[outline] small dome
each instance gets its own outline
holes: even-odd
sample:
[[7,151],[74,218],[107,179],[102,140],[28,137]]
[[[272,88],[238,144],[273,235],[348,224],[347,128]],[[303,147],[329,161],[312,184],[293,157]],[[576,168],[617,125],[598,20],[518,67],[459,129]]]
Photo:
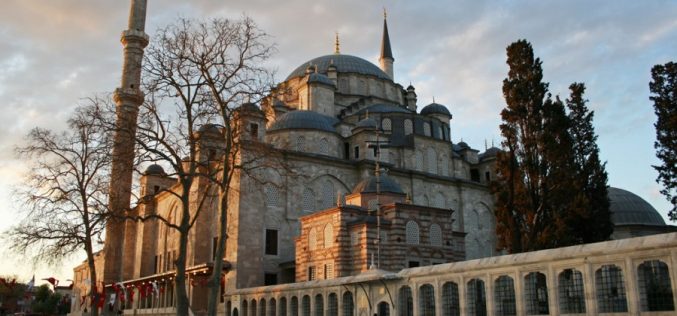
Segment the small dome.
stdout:
[[380,68],[370,62],[359,57],[341,54],[332,54],[315,58],[302,64],[293,71],[290,74],[286,79],[287,80],[297,77],[302,77],[306,75],[306,70],[310,65],[315,66],[315,72],[320,73],[327,73],[328,68],[331,64],[336,68],[337,72],[344,73],[354,73],[373,76],[382,79],[386,79],[390,80],[389,76],[383,72]]
[[201,133],[213,133],[220,134],[221,132],[221,128],[219,125],[213,124],[209,124],[209,123],[201,126],[198,131]]
[[432,103],[428,105],[427,105],[422,109],[420,113],[421,115],[442,114],[451,117],[451,113],[449,111],[446,106],[436,103]]
[[[404,193],[400,185],[393,179],[384,175],[378,176],[379,182],[379,189],[380,193],[386,193],[404,194]],[[376,193],[377,178],[376,176],[372,176],[368,178],[363,180],[356,185],[351,193]]]
[[267,131],[273,131],[289,129],[312,129],[335,133],[336,132],[334,125],[339,121],[336,119],[313,111],[301,110],[296,110],[294,111],[288,112],[280,116],[270,127]]
[[415,89],[411,84],[405,89],[408,91],[415,91]]
[[335,84],[331,79],[326,76],[322,74],[317,73],[313,73],[309,75],[307,83],[316,83],[328,85],[333,87]]
[[374,118],[368,117],[358,122],[353,129],[353,130],[356,129],[361,128],[376,129],[378,126],[378,124]]
[[163,176],[167,174],[165,172],[164,170],[160,165],[156,164],[151,164],[153,165],[149,165],[144,172],[144,175],[159,175]]
[[262,112],[261,110],[255,103],[247,102],[248,103],[243,103],[238,109],[243,111],[258,112]]
[[462,142],[457,143],[457,145],[459,149],[460,150],[470,148],[468,144],[466,142],[460,141]]
[[405,108],[397,105],[387,104],[375,104],[368,106],[358,111],[357,113],[363,113],[367,112],[372,113],[412,113],[412,111]]
[[494,157],[501,151],[500,149],[495,147],[488,148],[485,152],[480,154],[479,157],[480,159],[491,158],[489,157]]
[[640,197],[633,193],[619,188],[610,187],[608,191],[610,202],[610,209],[613,223],[617,226],[620,225],[665,225],[665,222],[660,214],[650,204]]

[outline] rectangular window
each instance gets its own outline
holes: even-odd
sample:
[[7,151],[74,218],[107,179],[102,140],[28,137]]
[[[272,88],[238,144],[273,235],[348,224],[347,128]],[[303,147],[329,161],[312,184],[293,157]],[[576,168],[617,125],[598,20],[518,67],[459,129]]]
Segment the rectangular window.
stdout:
[[333,263],[329,263],[324,265],[324,275],[325,279],[333,279],[334,277],[334,270]]
[[268,286],[269,285],[274,285],[278,284],[277,279],[277,274],[275,273],[265,273],[264,276],[264,285]]
[[344,144],[344,157],[347,161],[348,160],[350,156],[349,153],[350,144],[347,142],[345,143]]
[[476,182],[480,182],[480,174],[478,169],[471,169],[470,172],[471,177],[471,181]]
[[408,263],[408,267],[411,268],[418,267],[420,266],[420,262],[418,261],[409,261]]
[[216,255],[218,244],[218,237],[213,237],[212,248],[212,260],[214,260],[216,259]]
[[258,124],[254,123],[250,123],[250,134],[252,137],[253,138],[258,138]]
[[154,269],[153,273],[156,274],[160,271],[158,271],[159,266],[159,262],[158,258],[159,259],[157,255],[155,255],[154,258],[154,266],[153,270]]
[[354,149],[354,158],[357,159],[359,158],[359,146],[355,146]]
[[316,279],[316,267],[312,266],[311,266],[309,267],[308,268],[308,281],[311,281]]
[[274,229],[266,229],[265,234],[265,254],[270,255],[277,255],[278,253],[278,231]]

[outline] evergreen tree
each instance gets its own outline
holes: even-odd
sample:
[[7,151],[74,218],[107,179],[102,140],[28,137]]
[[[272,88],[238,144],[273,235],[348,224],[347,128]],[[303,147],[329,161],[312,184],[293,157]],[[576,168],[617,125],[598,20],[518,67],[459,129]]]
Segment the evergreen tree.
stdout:
[[587,101],[583,96],[586,86],[582,83],[574,83],[570,85],[570,97],[566,101],[569,112],[568,116],[571,124],[569,129],[573,144],[573,155],[576,172],[576,179],[583,195],[579,196],[581,204],[579,210],[578,216],[572,224],[582,242],[587,243],[607,240],[613,231],[613,225],[609,208],[610,204],[608,197],[607,174],[605,168],[605,163],[601,163],[599,157],[599,149],[596,143],[597,139],[592,123],[595,111],[588,110]]
[[544,82],[540,59],[534,57],[532,46],[526,40],[520,40],[507,47],[509,74],[502,84],[506,107],[501,114],[503,121],[500,127],[504,139],[502,143],[504,151],[497,156],[497,179],[492,188],[497,200],[495,210],[499,248],[504,248],[512,253],[557,247],[580,243],[583,238],[576,233],[575,224],[584,207],[582,194],[575,177],[573,141],[569,131],[571,123],[559,98],[553,100],[548,93],[548,84]]
[[650,98],[654,103],[654,111],[657,116],[657,120],[655,124],[657,141],[653,144],[657,151],[656,155],[661,160],[662,164],[657,166],[653,166],[658,172],[657,182],[663,185],[661,192],[670,202],[672,206],[668,213],[671,220],[677,220],[677,63],[669,62],[663,65],[655,65],[652,69],[652,82],[649,83],[651,93],[653,94]]

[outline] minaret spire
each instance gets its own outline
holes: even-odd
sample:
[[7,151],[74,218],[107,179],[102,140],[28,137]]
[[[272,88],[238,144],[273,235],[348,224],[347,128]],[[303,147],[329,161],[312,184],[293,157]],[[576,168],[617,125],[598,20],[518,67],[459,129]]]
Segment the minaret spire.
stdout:
[[335,54],[340,54],[340,48],[339,35],[338,31],[336,32],[335,33]]
[[381,52],[379,60],[380,68],[394,81],[393,64],[394,60],[392,52],[387,25],[387,13],[384,7],[384,15],[383,32],[381,46]]
[[[115,90],[113,97],[116,104],[116,126],[112,151],[111,176],[109,191],[109,209],[114,216],[107,222],[104,252],[105,258],[103,281],[107,283],[122,281],[127,276],[131,276],[132,268],[124,266],[122,258],[125,248],[125,222],[123,217],[130,208],[135,139],[138,111],[145,97],[140,89],[142,63],[144,50],[149,41],[148,35],[144,33],[147,4],[147,0],[131,0],[128,24],[128,29],[123,32],[120,40],[123,46],[123,64],[121,80],[121,86]],[[135,260],[125,260],[130,263]]]

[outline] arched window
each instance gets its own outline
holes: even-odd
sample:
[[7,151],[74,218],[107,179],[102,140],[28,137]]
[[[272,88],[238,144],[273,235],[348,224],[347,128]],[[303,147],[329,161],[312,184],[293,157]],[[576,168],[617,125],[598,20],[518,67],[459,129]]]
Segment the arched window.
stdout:
[[257,305],[256,300],[253,300],[252,298],[250,305],[250,315],[253,316],[258,316],[257,313]]
[[271,298],[269,302],[268,312],[268,316],[277,316],[276,306],[276,302],[275,298]]
[[384,118],[381,122],[381,126],[382,130],[386,133],[390,133],[392,130],[392,122],[390,118]]
[[325,155],[329,155],[329,143],[327,139],[326,138],[322,138],[319,143],[319,153]]
[[226,316],[233,316],[232,311],[232,305],[231,301],[227,301],[226,304]]
[[342,309],[343,311],[342,316],[354,316],[354,305],[352,293],[348,291],[345,291],[342,297]]
[[415,159],[414,163],[415,165],[415,169],[419,171],[423,171],[424,169],[423,154],[422,152],[417,150],[415,154]]
[[466,303],[468,315],[479,316],[487,316],[486,303],[486,295],[484,281],[480,279],[472,279],[467,282],[466,291]]
[[281,297],[283,298],[280,298],[279,309],[279,316],[286,316],[287,312],[287,301],[285,297]]
[[304,295],[302,299],[302,316],[310,316],[310,298],[308,295]]
[[267,207],[271,208],[272,207],[277,207],[279,203],[279,197],[280,195],[278,189],[275,185],[270,184],[266,184],[264,188]]
[[242,311],[242,315],[244,316],[248,316],[248,303],[245,299],[242,303],[242,307],[241,305]]
[[327,316],[338,316],[338,304],[337,295],[334,293],[330,293],[328,297],[327,308]]
[[443,139],[443,140],[445,139],[444,130],[443,126],[441,124],[438,128],[438,137],[439,139]]
[[302,195],[302,210],[305,212],[310,212],[314,210],[315,208],[315,195],[311,189],[309,188],[304,188]]
[[334,185],[331,183],[333,182],[326,180],[322,189],[323,196],[322,194],[322,206],[321,204],[322,209],[325,209],[330,208],[335,205],[336,200],[335,195]]
[[442,316],[460,316],[460,305],[458,287],[457,283],[451,282],[445,282],[442,288]]
[[317,294],[315,297],[315,316],[323,316],[324,312],[324,307],[323,298],[321,294]]
[[326,224],[325,228],[324,229],[324,248],[329,248],[333,246],[334,237],[333,230],[333,226],[330,224]]
[[413,300],[411,288],[408,286],[402,286],[399,291],[399,316],[413,316]]
[[558,285],[560,312],[564,314],[585,313],[585,302],[583,278],[581,272],[574,269],[565,269],[558,275]]
[[440,175],[445,176],[449,176],[449,163],[448,158],[446,155],[442,155],[440,159]]
[[305,152],[306,150],[306,141],[304,136],[297,136],[296,139],[296,151]]
[[439,208],[444,208],[445,206],[445,199],[441,192],[440,194],[439,192],[434,196],[433,205],[434,207]]
[[431,147],[428,147],[427,150],[427,159],[426,157],[427,163],[427,171],[430,173],[436,174],[437,172],[437,155],[435,149]]
[[266,311],[267,307],[265,299],[261,299],[259,303],[260,303],[260,307],[259,314],[261,316],[269,316],[267,315],[266,315]]
[[317,233],[315,229],[316,228],[311,228],[310,232],[308,234],[308,247],[310,251],[316,250],[317,248]]
[[375,199],[373,199],[368,201],[368,209],[371,210],[376,210],[378,206],[378,201]]
[[429,122],[424,122],[423,125],[423,131],[424,135],[430,137],[431,135],[431,126]]
[[388,303],[386,302],[380,302],[377,307],[377,316],[389,316],[390,312],[390,307]]
[[494,299],[495,307],[497,315],[516,315],[516,301],[515,296],[514,283],[513,278],[504,275],[496,279],[494,289]]
[[294,295],[291,299],[290,304],[290,316],[298,316],[299,314],[299,309],[298,298],[295,296]]
[[527,315],[538,315],[549,314],[547,289],[546,278],[544,274],[539,272],[531,272],[525,276],[524,280],[525,284],[525,299]]
[[406,243],[412,245],[418,245],[419,243],[420,237],[419,226],[415,221],[411,220],[406,223],[405,229],[406,231]]
[[419,287],[419,314],[422,316],[435,316],[435,300],[434,289],[432,285],[428,284],[425,284]]
[[638,285],[640,297],[640,306],[642,311],[671,311],[675,310],[674,306],[673,295],[668,267],[665,263],[659,260],[653,260],[649,261],[645,261],[637,267],[638,279]]
[[442,234],[440,225],[434,223],[430,225],[429,232],[430,245],[435,246],[442,246],[443,242],[442,241]]
[[404,133],[405,135],[409,135],[413,133],[413,124],[411,119],[405,119],[404,122]]
[[627,305],[623,274],[621,269],[615,265],[605,265],[596,270],[595,275],[596,292],[599,313],[623,312],[627,312]]

